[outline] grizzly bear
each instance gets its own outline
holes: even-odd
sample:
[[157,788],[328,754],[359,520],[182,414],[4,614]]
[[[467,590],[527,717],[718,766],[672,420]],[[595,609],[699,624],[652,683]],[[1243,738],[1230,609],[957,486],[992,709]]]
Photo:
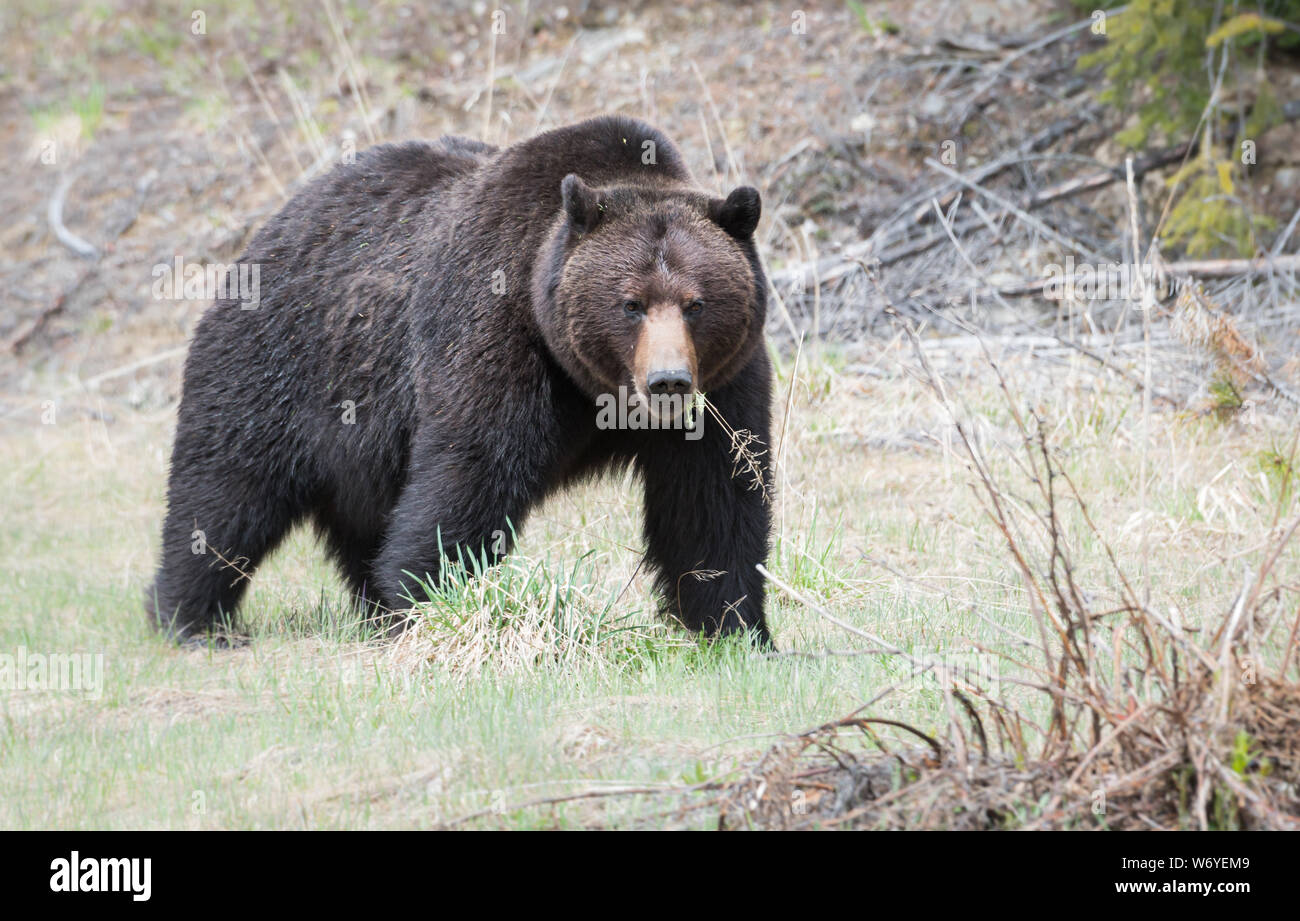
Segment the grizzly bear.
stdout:
[[[752,639],[769,645],[762,573],[770,533],[769,441],[772,372],[763,339],[767,284],[752,237],[760,215],[760,193],[747,186],[717,198],[697,188],[679,152],[663,134],[640,121],[615,115],[553,130],[503,149],[457,137],[372,147],[303,188],[255,237],[240,262],[259,267],[257,301],[217,299],[202,317],[189,347],[170,469],[160,566],[147,602],[154,624],[176,639],[200,639],[232,619],[251,572],[297,522],[311,520],[361,603],[390,621],[420,598],[420,581],[437,581],[472,556],[490,565],[504,556],[531,508],[563,486],[629,464],[644,485],[644,548],[668,617],[709,636],[748,630]],[[597,408],[614,393],[650,410],[637,424],[610,425]],[[664,408],[666,397],[683,397],[684,405]]]

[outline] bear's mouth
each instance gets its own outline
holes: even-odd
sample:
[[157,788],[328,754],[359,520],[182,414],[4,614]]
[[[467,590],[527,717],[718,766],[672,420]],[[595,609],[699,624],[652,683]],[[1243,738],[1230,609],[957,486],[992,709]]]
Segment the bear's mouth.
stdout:
[[629,401],[629,408],[637,407],[644,410],[651,421],[651,428],[680,427],[682,421],[694,418],[699,394],[693,387],[688,392],[667,394],[649,394],[641,382],[637,381]]

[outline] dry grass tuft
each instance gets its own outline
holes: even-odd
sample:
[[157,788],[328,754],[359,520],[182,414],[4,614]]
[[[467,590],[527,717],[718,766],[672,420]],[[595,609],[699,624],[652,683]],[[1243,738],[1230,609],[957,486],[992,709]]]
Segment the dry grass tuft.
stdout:
[[598,667],[625,660],[646,642],[664,643],[663,625],[642,623],[636,611],[615,614],[615,599],[591,580],[582,560],[569,573],[554,576],[548,567],[515,557],[493,571],[474,566],[475,576],[450,569],[441,586],[426,586],[428,600],[413,609],[411,626],[387,649],[387,662],[400,670],[415,671],[427,668],[442,670],[463,683],[488,672],[507,675],[528,673],[541,668],[570,668],[581,665]]

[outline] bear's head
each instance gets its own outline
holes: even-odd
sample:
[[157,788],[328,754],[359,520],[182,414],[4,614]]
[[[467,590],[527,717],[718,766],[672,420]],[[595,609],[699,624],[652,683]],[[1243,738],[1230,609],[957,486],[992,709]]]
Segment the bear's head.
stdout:
[[[592,398],[624,388],[642,399],[671,395],[685,399],[725,384],[747,363],[761,342],[766,308],[765,282],[752,237],[760,215],[760,194],[751,187],[739,187],[723,199],[677,184],[593,187],[572,173],[561,183],[561,209],[537,262],[533,279],[533,310],[552,354],[575,382]],[[651,405],[669,402],[649,399]]]

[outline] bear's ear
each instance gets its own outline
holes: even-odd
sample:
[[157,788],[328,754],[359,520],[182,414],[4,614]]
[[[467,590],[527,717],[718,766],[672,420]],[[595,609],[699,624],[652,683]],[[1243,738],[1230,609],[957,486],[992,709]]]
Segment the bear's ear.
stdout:
[[715,199],[709,203],[709,217],[731,236],[741,240],[749,239],[757,226],[761,213],[761,203],[760,194],[757,189],[747,186],[742,186],[733,190],[725,200]]
[[561,185],[563,208],[571,224],[577,233],[581,234],[593,230],[600,221],[603,212],[598,192],[585,184],[577,175],[571,173],[565,176]]

